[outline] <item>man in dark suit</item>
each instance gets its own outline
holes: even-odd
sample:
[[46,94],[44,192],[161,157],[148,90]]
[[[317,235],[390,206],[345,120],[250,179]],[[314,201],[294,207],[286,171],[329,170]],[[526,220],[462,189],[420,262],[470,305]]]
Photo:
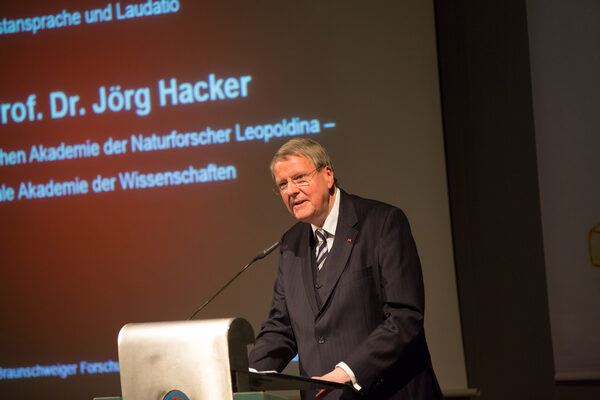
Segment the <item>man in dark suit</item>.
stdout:
[[[331,161],[325,149],[316,142],[309,139],[291,139],[277,151],[271,163],[271,172],[286,207],[299,222],[283,235],[279,266],[269,318],[263,325],[250,354],[250,366],[258,370],[282,370],[298,352],[301,375],[350,384],[356,390],[321,391],[315,396],[331,399],[362,398],[382,400],[387,399],[441,399],[442,395],[432,368],[423,327],[424,297],[421,267],[407,219],[401,210],[386,204],[349,195],[337,187]],[[316,393],[302,393],[304,399],[314,397]]]

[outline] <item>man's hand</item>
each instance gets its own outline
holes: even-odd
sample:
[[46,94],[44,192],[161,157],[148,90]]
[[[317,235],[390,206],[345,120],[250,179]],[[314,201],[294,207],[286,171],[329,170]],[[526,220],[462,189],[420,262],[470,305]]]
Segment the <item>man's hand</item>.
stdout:
[[[318,379],[335,382],[342,383],[348,383],[352,381],[350,377],[341,367],[336,367],[335,369],[328,373],[322,376],[318,377],[313,377],[313,379]],[[322,399],[328,394],[330,390],[322,389],[317,394],[315,397],[317,399]]]

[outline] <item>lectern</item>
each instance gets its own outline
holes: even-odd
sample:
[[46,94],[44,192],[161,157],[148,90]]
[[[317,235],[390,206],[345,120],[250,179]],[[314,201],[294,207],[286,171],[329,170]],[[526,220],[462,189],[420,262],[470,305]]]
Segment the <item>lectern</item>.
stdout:
[[272,390],[335,389],[346,386],[338,383],[273,373],[252,373],[248,371],[247,346],[255,341],[252,327],[246,320],[239,318],[224,319],[145,323],[133,323],[125,325],[119,333],[118,346],[122,396],[123,400],[232,400],[235,393]]

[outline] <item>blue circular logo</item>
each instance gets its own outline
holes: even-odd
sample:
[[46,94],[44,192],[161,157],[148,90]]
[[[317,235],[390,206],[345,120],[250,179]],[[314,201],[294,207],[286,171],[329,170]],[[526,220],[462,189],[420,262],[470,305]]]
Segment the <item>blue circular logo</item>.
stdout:
[[163,400],[189,400],[189,399],[186,394],[178,390],[172,390],[166,394],[163,398]]

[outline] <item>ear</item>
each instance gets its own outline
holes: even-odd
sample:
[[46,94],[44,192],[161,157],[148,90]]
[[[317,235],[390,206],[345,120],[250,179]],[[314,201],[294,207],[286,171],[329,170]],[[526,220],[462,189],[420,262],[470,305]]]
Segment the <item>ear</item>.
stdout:
[[327,166],[323,167],[323,169],[325,172],[327,181],[328,189],[330,190],[333,188],[334,184],[334,172],[331,167]]

